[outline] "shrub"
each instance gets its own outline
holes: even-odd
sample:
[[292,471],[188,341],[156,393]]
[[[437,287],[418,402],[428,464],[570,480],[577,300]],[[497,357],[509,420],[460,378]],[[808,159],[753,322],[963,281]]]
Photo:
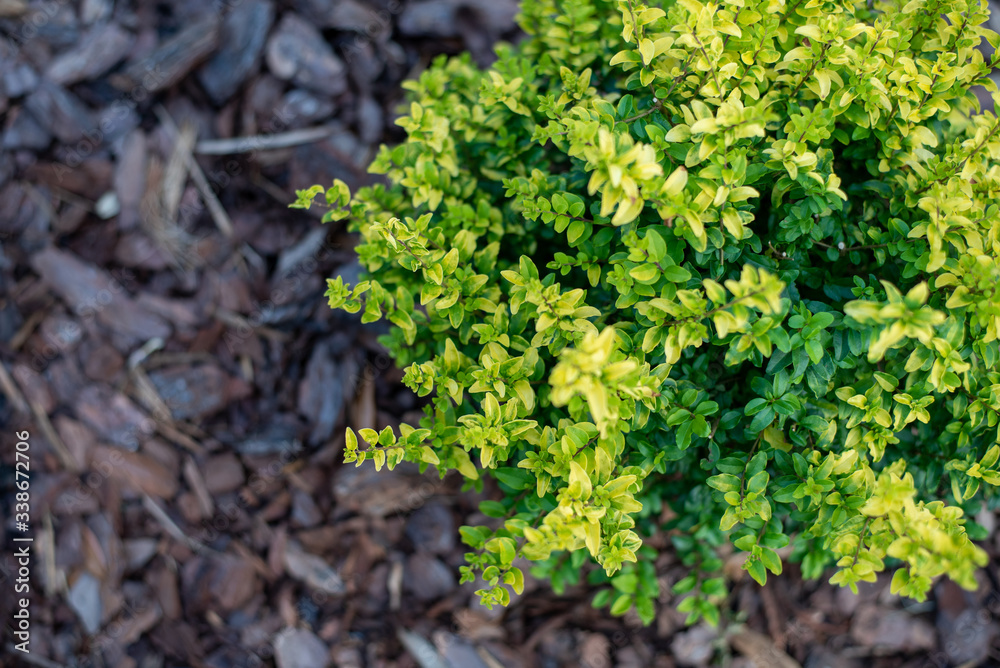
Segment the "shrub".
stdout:
[[349,219],[368,278],[354,286],[329,281],[330,305],[394,325],[382,340],[405,371],[404,383],[429,401],[419,425],[347,433],[346,460],[391,467],[404,460],[459,473],[478,489],[489,475],[504,495],[479,507],[492,521],[460,530],[470,549],[462,580],[482,579],[481,601],[504,604],[524,583],[515,559],[522,556],[559,591],[586,571],[599,589],[594,604],[652,619],[659,588],[647,537],[666,530],[691,574],[673,586],[689,619],[717,622],[726,591],[721,569],[728,542],[747,554],[744,567],[760,584],[790,559],[810,578],[834,566],[833,582],[853,588],[892,567],[892,591],[921,600],[941,573],[970,589],[987,555],[970,540],[984,530],[966,519],[1000,483],[1000,381],[998,335],[1000,320],[1000,137],[996,115],[980,111],[973,85],[995,90],[979,41],[997,45],[997,35],[980,27],[987,18],[986,0],[872,2],[745,0],[715,4],[677,0],[657,9],[638,2],[524,0],[519,22],[528,37],[515,47],[500,45],[496,65],[483,73],[465,56],[438,60],[413,83],[404,144],[381,150],[371,169],[392,183],[361,189],[353,199],[344,184],[302,191],[295,206],[306,207],[325,193],[326,220]]

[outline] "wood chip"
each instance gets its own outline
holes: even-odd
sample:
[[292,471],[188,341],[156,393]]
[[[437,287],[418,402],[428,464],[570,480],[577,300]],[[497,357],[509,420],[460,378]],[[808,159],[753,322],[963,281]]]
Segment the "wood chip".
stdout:
[[142,634],[155,626],[163,616],[162,610],[159,605],[153,604],[137,610],[133,610],[134,614],[126,614],[112,622],[116,631],[116,639],[122,646],[126,648],[138,641]]
[[89,378],[98,381],[110,382],[115,379],[124,366],[124,359],[117,349],[106,342],[89,351],[84,360],[84,371]]
[[213,363],[193,366],[182,365],[156,370],[149,373],[150,381],[170,411],[174,420],[182,420],[207,416],[218,411],[231,400],[245,394],[245,390],[237,390],[238,385],[219,367]]
[[131,230],[139,223],[139,209],[146,187],[147,153],[146,138],[141,129],[136,129],[127,135],[122,142],[122,147],[115,166],[113,184],[121,209],[118,218],[119,230]]
[[77,415],[99,435],[106,440],[133,451],[154,432],[155,424],[137,406],[124,395],[104,385],[90,385],[79,392],[75,407]]
[[158,544],[157,540],[150,538],[135,538],[123,540],[123,547],[126,559],[126,566],[127,572],[134,572],[144,567],[158,552]]
[[49,247],[31,256],[31,266],[38,272],[53,291],[60,296],[70,309],[82,316],[90,317],[96,314],[97,320],[117,334],[144,341],[154,338],[167,338],[171,332],[169,325],[161,318],[139,307],[128,294],[121,282],[101,269],[83,262],[68,252]]
[[130,90],[139,85],[148,94],[167,88],[178,82],[189,72],[201,63],[215,50],[219,40],[220,19],[217,12],[213,11],[198,19],[190,21],[186,28],[161,44],[147,56],[127,67],[122,75],[111,77],[112,84],[123,90]]
[[259,591],[261,584],[257,574],[257,570],[251,561],[243,557],[231,554],[217,555],[213,560],[210,580],[205,583],[221,612],[227,613],[240,609]]
[[42,184],[62,201],[79,205],[89,210],[93,210],[93,204],[107,189],[113,176],[113,165],[107,160],[93,158],[84,161],[75,168],[71,169],[66,164],[49,162],[38,162],[25,169],[25,177],[37,184]]
[[363,428],[374,428],[376,424],[375,386],[374,379],[377,374],[370,365],[366,365],[365,371],[358,378],[352,374],[345,374],[342,379],[345,386],[345,394],[349,396],[356,391],[351,412],[351,426],[357,431]]
[[872,648],[876,651],[888,653],[901,652],[928,652],[933,650],[935,645],[935,628],[922,618],[901,610],[886,610],[879,606],[871,604],[862,604],[854,614],[851,625],[851,636],[858,644]]
[[65,144],[72,144],[83,139],[91,146],[88,152],[93,152],[95,140],[90,137],[101,136],[101,141],[104,137],[99,133],[85,137],[85,133],[93,131],[95,124],[90,111],[75,95],[55,83],[44,81],[25,99],[24,106],[41,127]]
[[67,602],[72,610],[76,613],[87,633],[93,635],[99,630],[103,611],[100,592],[100,581],[88,572],[83,572],[76,579],[70,588],[67,597]]
[[404,588],[419,601],[427,602],[439,599],[453,591],[456,585],[456,580],[451,568],[432,556],[425,553],[416,553],[407,559],[404,575]]
[[292,82],[300,86],[333,96],[339,95],[347,91],[347,68],[335,54],[316,27],[295,14],[286,13],[268,41],[265,54],[268,67],[275,76]]
[[727,636],[731,645],[744,656],[750,659],[756,668],[801,668],[801,665],[785,652],[777,647],[771,638],[743,626],[738,631]]
[[275,654],[275,658],[278,668],[325,668],[330,665],[329,648],[314,634],[308,630],[296,628],[286,628],[277,635],[273,642]]
[[398,28],[402,34],[413,36],[458,37],[460,32],[457,15],[464,11],[478,17],[484,28],[492,30],[497,34],[514,27],[514,20],[519,7],[515,0],[428,0],[430,1],[408,3],[399,18]]
[[85,425],[64,415],[57,415],[54,420],[54,426],[69,450],[79,470],[86,469],[89,465],[93,448],[97,442],[95,434]]
[[204,89],[217,105],[223,104],[237,91],[239,87],[258,67],[267,36],[274,18],[274,7],[268,0],[246,0],[234,6],[224,20],[221,31],[220,49],[198,72],[198,77]]
[[11,18],[20,16],[28,12],[29,6],[25,0],[0,0],[0,17],[7,18]]
[[163,465],[147,455],[104,445],[98,445],[93,450],[91,468],[102,473],[107,472],[108,476],[119,481],[136,492],[163,499],[173,498],[178,488],[177,481]]
[[9,343],[11,350],[17,351],[31,335],[34,331],[35,327],[49,315],[47,307],[51,304],[51,300],[48,304],[31,313]]
[[346,590],[343,580],[337,572],[322,558],[306,552],[294,541],[289,541],[284,552],[284,566],[289,575],[313,588],[331,595],[339,596],[344,594]]
[[212,495],[221,495],[238,490],[244,485],[246,478],[243,466],[238,457],[232,453],[224,453],[207,459],[201,468],[204,472],[204,478],[207,489]]
[[312,426],[308,440],[311,445],[317,445],[329,439],[344,407],[343,387],[338,378],[340,370],[326,345],[317,345],[314,349],[306,368],[305,376],[299,386],[299,412],[308,417]]
[[3,149],[10,150],[25,149],[39,151],[47,148],[51,142],[52,136],[34,117],[24,106],[15,106],[7,112],[0,145]]
[[55,83],[67,85],[99,77],[125,57],[134,40],[134,35],[123,30],[116,23],[106,23],[91,29],[73,48],[60,54],[49,63],[46,69],[46,77]]

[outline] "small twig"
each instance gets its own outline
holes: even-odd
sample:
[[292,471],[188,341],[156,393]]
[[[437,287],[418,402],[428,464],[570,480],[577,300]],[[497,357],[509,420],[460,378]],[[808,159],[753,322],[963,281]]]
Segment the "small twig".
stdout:
[[226,139],[202,140],[195,145],[194,152],[201,155],[227,155],[253,152],[259,150],[271,150],[285,148],[313,142],[324,138],[337,131],[337,126],[328,125],[294,130],[280,134],[246,136]]
[[47,296],[45,302],[39,307],[32,312],[10,341],[9,346],[12,351],[17,351],[24,344],[40,323],[49,313],[49,308],[55,301],[54,297]]
[[834,246],[818,240],[814,240],[813,243],[822,247],[833,250],[836,250],[842,254],[845,254],[851,251],[858,250],[868,250],[881,248],[889,246],[887,243],[868,245],[862,245],[842,248],[838,246]]
[[624,123],[629,123],[643,118],[662,109],[663,101],[657,100],[653,105],[653,106],[646,110],[628,118],[618,121]]
[[146,179],[149,186],[142,198],[140,206],[140,224],[144,232],[153,240],[155,245],[174,266],[192,270],[201,264],[201,259],[193,250],[195,242],[192,236],[177,223],[176,217],[183,188],[183,181],[187,180],[188,169],[176,151],[166,167],[155,155],[150,157],[146,170]]
[[859,542],[852,561],[851,567],[857,564],[865,535],[867,531],[872,518],[867,516],[859,536]]
[[29,409],[28,405],[23,395],[4,364],[0,362],[0,389],[8,398],[13,406],[15,411],[21,413],[28,413]]
[[158,419],[154,414],[153,419],[158,433],[169,440],[197,455],[204,455],[204,450],[201,445],[190,436],[182,431],[180,427],[186,427],[190,426],[182,422],[169,422]]
[[78,472],[82,469],[80,465],[59,436],[42,407],[33,401],[29,401],[30,408],[37,424],[45,437],[53,447],[57,456],[67,470],[74,472]]
[[129,376],[133,390],[132,394],[158,420],[168,423],[172,422],[172,415],[169,408],[157,391],[151,380],[142,367],[138,367],[129,369]]
[[172,419],[171,411],[158,392],[142,366],[142,362],[152,353],[162,348],[164,344],[163,340],[159,338],[152,338],[129,356],[127,363],[134,396],[160,421],[170,423]]
[[149,340],[142,346],[130,354],[127,361],[127,365],[130,370],[138,367],[152,354],[160,350],[164,347],[164,343],[163,339],[157,337]]
[[180,364],[192,364],[200,362],[211,362],[214,360],[213,356],[205,352],[194,353],[186,352],[157,352],[154,356],[149,357],[148,361],[144,361],[144,366],[149,370]]
[[809,79],[815,70],[821,62],[827,51],[832,45],[831,41],[824,44],[824,45],[819,56],[812,64],[809,70],[805,73],[789,96],[789,99],[794,98],[802,87]]
[[[250,174],[251,182],[258,187],[275,200],[280,203],[287,206],[287,204],[295,199],[293,195],[286,191],[281,187],[265,177],[258,172]],[[318,219],[322,218],[323,212],[318,209],[314,210],[311,206],[309,209],[300,210]]]
[[186,182],[191,170],[188,158],[196,140],[196,127],[186,122],[179,131],[175,128],[170,128],[175,136],[174,149],[166,162],[161,183],[161,201],[166,219],[172,223],[176,223],[181,199],[183,195]]
[[397,636],[400,642],[405,648],[414,661],[422,668],[446,668],[447,665],[433,645],[419,634],[400,627],[397,630]]
[[401,606],[401,596],[403,580],[403,562],[400,560],[394,560],[391,564],[390,570],[387,581],[387,589],[389,592],[389,606],[391,611],[398,611]]
[[275,341],[286,341],[289,337],[288,333],[265,326],[261,325],[254,326],[244,316],[226,309],[216,308],[211,315],[221,322],[232,327],[243,328],[249,328],[258,334]]
[[[710,61],[707,53],[700,39],[693,33],[692,34],[700,51],[705,58],[714,82],[716,86],[719,97],[721,98],[723,94],[715,69]],[[725,45],[724,41],[723,48]]]
[[55,559],[56,552],[54,542],[54,531],[51,513],[47,511],[43,518],[43,528],[39,535],[39,546],[43,556],[43,564],[45,575],[43,585],[46,595],[52,596],[58,593],[67,591],[67,585],[65,571],[57,567]]
[[[217,227],[228,238],[232,238],[234,234],[233,224],[216,196],[202,170],[195,159],[192,151],[186,151],[186,157],[190,175],[201,195]],[[157,105],[155,110],[161,121],[175,137],[180,135],[175,123],[162,105]]]
[[737,297],[724,304],[707,311],[703,314],[691,316],[670,321],[664,322],[661,326],[668,327],[673,326],[696,320],[700,321],[713,315],[718,312],[729,308],[742,300],[761,294],[764,290],[760,289],[746,294],[740,297]]
[[212,549],[200,542],[186,535],[183,531],[156,502],[150,495],[144,493],[143,498],[143,505],[150,513],[172,537],[185,545],[194,552],[204,555],[208,555],[217,554],[217,551]]

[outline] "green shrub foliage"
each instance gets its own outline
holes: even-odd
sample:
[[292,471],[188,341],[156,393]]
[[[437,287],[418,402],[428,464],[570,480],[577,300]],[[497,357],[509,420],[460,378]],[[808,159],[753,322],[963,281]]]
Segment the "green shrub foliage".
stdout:
[[1000,134],[995,113],[980,111],[973,85],[995,91],[979,42],[997,46],[997,35],[985,29],[986,0],[841,1],[837,0],[667,0],[661,8],[631,2],[524,0],[519,22],[528,36],[515,47],[500,45],[496,64],[484,73],[465,56],[438,60],[412,83],[404,144],[382,148],[371,169],[391,182],[350,193],[342,183],[301,192],[296,207],[326,201],[326,220],[349,219],[368,278],[353,286],[330,280],[330,305],[393,324],[383,341],[405,371],[404,383],[429,401],[419,425],[347,433],[346,460],[391,468],[403,460],[462,474],[474,488],[491,476],[504,495],[481,505],[484,524],[460,529],[469,551],[462,581],[480,580],[482,602],[505,604],[523,585],[520,556],[559,591],[585,574],[598,588],[594,604],[652,619],[659,586],[647,537],[666,531],[691,574],[673,587],[690,619],[717,623],[726,591],[720,556],[732,548],[747,553],[744,567],[760,584],[790,559],[812,578],[832,570],[832,582],[852,587],[892,568],[892,591],[922,600],[939,574],[971,589],[987,555],[970,540],[984,531],[967,519],[999,484]]

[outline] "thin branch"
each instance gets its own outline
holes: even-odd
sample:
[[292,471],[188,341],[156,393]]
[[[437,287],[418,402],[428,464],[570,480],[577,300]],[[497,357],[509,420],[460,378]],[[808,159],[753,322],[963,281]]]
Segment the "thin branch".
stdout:
[[332,125],[326,125],[295,130],[280,134],[259,135],[200,141],[195,145],[194,153],[204,155],[227,155],[253,152],[259,150],[270,150],[286,148],[317,141],[326,138],[337,131],[337,127]]
[[[230,218],[218,199],[200,166],[194,158],[194,153],[185,149],[183,157],[186,161],[190,175],[202,197],[216,226],[223,235],[230,239],[234,236],[234,229]],[[155,111],[161,121],[171,132],[175,137],[182,136],[176,125],[164,107],[157,105]]]
[[150,495],[144,493],[143,498],[143,505],[160,524],[166,531],[172,537],[185,545],[194,552],[199,554],[206,555],[218,554],[218,552],[185,534],[183,530],[178,526]]
[[7,396],[15,411],[22,413],[28,413],[30,409],[22,393],[3,363],[0,361],[0,391]]
[[864,538],[872,518],[866,517],[864,525],[859,535],[859,542],[852,561],[852,566],[856,565],[858,560],[863,543]]
[[867,245],[862,245],[842,248],[838,246],[834,246],[818,240],[813,240],[814,244],[822,247],[840,252],[842,255],[855,250],[867,250],[887,247],[890,244],[886,243]]
[[661,110],[663,106],[663,102],[661,100],[657,100],[652,107],[631,117],[618,121],[624,123],[630,123],[634,121],[639,120],[656,112]]
[[662,323],[662,327],[667,327],[685,323],[694,320],[702,320],[730,307],[742,300],[761,294],[765,290],[761,289],[746,294],[740,297],[735,298],[725,304],[714,308],[702,314]]
[[[720,99],[724,96],[715,70],[700,39],[693,33],[692,34],[700,51],[706,60],[706,63],[713,78]],[[700,92],[701,85],[698,88]]]

